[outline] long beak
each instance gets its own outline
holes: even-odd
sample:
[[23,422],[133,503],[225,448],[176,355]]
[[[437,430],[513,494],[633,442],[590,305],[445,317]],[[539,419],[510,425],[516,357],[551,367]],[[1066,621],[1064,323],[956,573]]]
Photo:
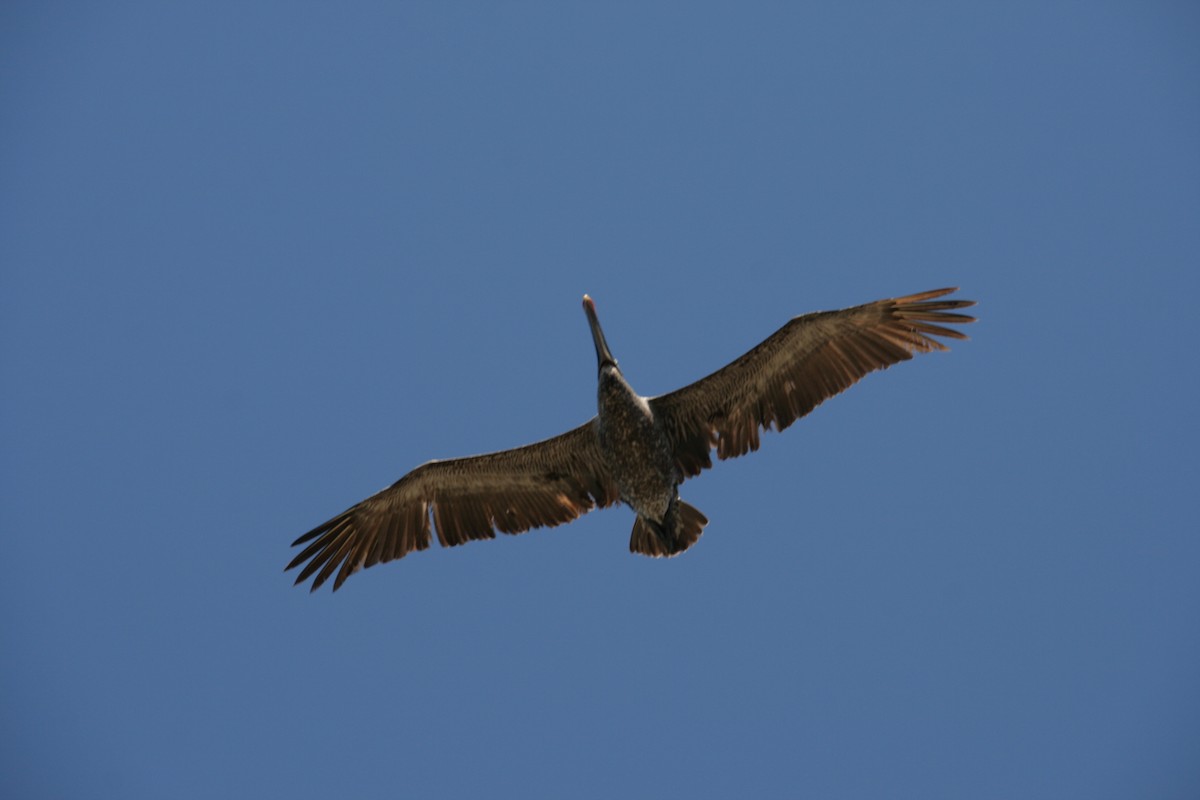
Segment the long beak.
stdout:
[[617,367],[617,362],[608,347],[596,313],[595,306],[591,298],[586,293],[583,297],[583,306],[587,315],[595,347],[598,363],[598,368],[603,368],[606,363]]

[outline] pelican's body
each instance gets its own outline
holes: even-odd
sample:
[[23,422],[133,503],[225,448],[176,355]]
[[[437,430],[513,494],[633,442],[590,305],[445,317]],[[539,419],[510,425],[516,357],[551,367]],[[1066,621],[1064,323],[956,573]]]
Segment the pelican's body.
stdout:
[[[698,537],[707,520],[696,510],[679,499],[678,488],[684,477],[675,461],[670,441],[664,426],[647,399],[637,394],[625,379],[609,350],[590,298],[585,295],[584,304],[595,343],[599,368],[597,429],[600,448],[621,499],[638,514],[631,540],[631,550],[651,555],[672,555],[685,549]],[[693,530],[684,525],[686,518]]]
[[973,301],[937,299],[955,290],[943,289],[827,312],[818,312],[794,318],[757,347],[713,374],[674,392],[651,398],[640,397],[627,383],[609,349],[590,297],[583,298],[598,362],[597,417],[555,438],[514,449],[465,458],[427,462],[385,489],[298,538],[295,545],[311,542],[286,568],[303,565],[297,584],[314,574],[313,591],[337,571],[334,590],[353,572],[430,546],[431,523],[444,547],[567,522],[592,509],[622,501],[637,513],[630,541],[630,551],[651,556],[674,556],[696,543],[708,519],[679,497],[679,484],[712,465],[711,452],[723,460],[758,449],[760,430],[786,428],[825,399],[840,392],[870,372],[912,357],[913,353],[947,349],[934,336],[966,339],[963,334],[944,325],[972,322],[974,318],[949,311],[973,305]]
[[673,461],[666,435],[646,399],[638,395],[615,367],[605,367],[599,376],[597,425],[600,448],[619,492],[620,498],[640,515],[661,521],[682,478]]

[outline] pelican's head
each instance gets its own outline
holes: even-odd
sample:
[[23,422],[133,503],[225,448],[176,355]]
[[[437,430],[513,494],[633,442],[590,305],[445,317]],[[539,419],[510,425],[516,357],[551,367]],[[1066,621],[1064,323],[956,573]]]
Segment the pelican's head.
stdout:
[[618,366],[616,360],[612,355],[606,341],[597,316],[594,303],[586,293],[583,297],[583,306],[587,316],[595,347],[599,370],[602,371],[607,364],[615,368]]

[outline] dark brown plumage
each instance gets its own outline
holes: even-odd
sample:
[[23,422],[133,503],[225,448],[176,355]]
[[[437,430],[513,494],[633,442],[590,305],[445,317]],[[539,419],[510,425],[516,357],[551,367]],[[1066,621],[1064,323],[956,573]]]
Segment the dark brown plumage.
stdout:
[[941,289],[833,311],[811,313],[794,318],[758,346],[725,367],[682,389],[654,398],[641,398],[629,387],[610,352],[589,297],[583,297],[598,360],[598,416],[583,425],[551,439],[510,450],[424,464],[388,487],[298,538],[293,545],[308,544],[285,569],[302,566],[296,584],[313,576],[313,591],[335,574],[335,591],[355,571],[427,548],[435,530],[441,545],[446,546],[570,522],[595,507],[606,507],[621,499],[638,513],[631,537],[630,551],[655,556],[670,556],[689,548],[699,537],[708,519],[678,496],[678,484],[712,465],[711,451],[724,460],[758,449],[761,430],[782,429],[871,372],[911,358],[914,353],[948,349],[934,337],[966,339],[964,333],[944,326],[973,322],[975,318],[952,311],[974,305],[974,301],[941,299],[956,289]]

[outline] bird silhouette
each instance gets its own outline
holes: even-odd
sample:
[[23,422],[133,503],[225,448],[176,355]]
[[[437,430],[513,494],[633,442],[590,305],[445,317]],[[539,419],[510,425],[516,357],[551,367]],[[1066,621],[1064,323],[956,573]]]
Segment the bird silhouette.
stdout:
[[795,317],[756,347],[723,368],[681,389],[656,397],[640,397],[625,380],[609,348],[590,297],[582,297],[598,363],[598,414],[586,423],[556,437],[513,449],[463,458],[427,461],[392,484],[299,537],[292,546],[307,545],[286,567],[288,571],[303,564],[296,585],[313,576],[313,592],[335,574],[334,591],[355,571],[429,548],[434,530],[442,547],[571,522],[591,509],[623,502],[637,512],[629,544],[632,552],[655,557],[678,555],[696,542],[709,520],[679,496],[679,484],[713,465],[712,452],[722,461],[759,449],[761,430],[783,430],[826,399],[840,393],[871,372],[911,358],[916,353],[948,349],[938,338],[967,339],[962,332],[948,326],[976,321],[953,310],[975,305],[973,300],[943,299],[957,289],[947,288]]

